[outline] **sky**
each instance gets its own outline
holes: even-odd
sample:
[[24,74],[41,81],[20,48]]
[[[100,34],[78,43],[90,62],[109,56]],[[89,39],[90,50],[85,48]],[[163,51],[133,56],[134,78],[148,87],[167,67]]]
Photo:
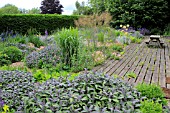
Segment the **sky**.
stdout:
[[[33,8],[40,7],[41,5],[41,1],[43,0],[0,0],[0,7],[2,7],[6,4],[12,4],[18,7],[19,8],[31,9]],[[60,3],[63,5],[64,9],[63,7],[64,12],[61,14],[68,15],[72,14],[73,10],[76,9],[75,6],[75,2],[78,1],[81,3],[82,1],[86,1],[85,2],[89,0],[60,0]]]

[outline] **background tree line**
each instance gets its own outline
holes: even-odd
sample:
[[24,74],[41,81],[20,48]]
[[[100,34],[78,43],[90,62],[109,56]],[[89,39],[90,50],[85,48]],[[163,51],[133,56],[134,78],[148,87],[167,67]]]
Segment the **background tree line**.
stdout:
[[168,0],[88,0],[88,3],[85,4],[84,2],[80,3],[77,0],[76,4],[75,2],[76,10],[74,10],[73,14],[81,15],[98,14],[99,14],[105,11],[109,12],[112,16],[113,17],[112,19],[111,26],[116,27],[117,27],[121,24],[129,24],[133,27],[137,29],[137,28],[141,28],[143,27],[152,30],[152,32],[159,32],[163,31],[166,26],[170,23],[170,1]]
[[0,9],[0,14],[39,14],[40,13],[40,9],[38,8],[33,8],[29,10],[24,9],[20,9],[14,5],[10,4],[7,4],[1,8]]

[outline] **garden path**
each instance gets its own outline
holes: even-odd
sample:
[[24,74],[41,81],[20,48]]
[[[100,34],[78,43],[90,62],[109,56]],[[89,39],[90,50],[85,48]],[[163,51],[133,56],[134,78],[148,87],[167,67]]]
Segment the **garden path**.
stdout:
[[[108,75],[112,75],[115,74],[122,78],[127,82],[131,84],[135,85],[139,83],[143,83],[144,82],[148,84],[154,83],[159,85],[162,87],[170,88],[170,84],[167,84],[166,81],[166,77],[170,77],[170,44],[167,39],[164,39],[165,45],[164,43],[165,47],[163,48],[148,48],[145,43],[145,42],[140,43],[142,44],[131,44],[125,48],[125,53],[120,60],[108,60],[103,64],[94,68],[93,70],[94,72],[99,71],[101,71],[107,73]],[[126,74],[129,72],[133,72],[138,76],[135,78],[130,78],[126,77]]]

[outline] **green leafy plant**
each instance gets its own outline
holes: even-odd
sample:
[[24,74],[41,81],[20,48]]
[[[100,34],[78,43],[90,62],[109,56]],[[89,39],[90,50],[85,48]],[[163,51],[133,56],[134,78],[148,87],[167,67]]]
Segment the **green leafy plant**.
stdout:
[[34,77],[36,81],[41,82],[43,82],[51,78],[51,75],[46,72],[43,70],[36,70],[36,72],[34,72],[33,77]]
[[127,76],[129,78],[136,78],[138,76],[133,72],[128,72],[128,74],[127,72],[125,76]]
[[144,62],[140,62],[139,65],[139,66],[143,66],[144,64]]
[[123,46],[120,44],[115,44],[112,46],[113,50],[115,50],[119,52],[122,52],[123,50]]
[[123,52],[120,52],[120,56],[121,55],[125,54],[125,51],[121,51]]
[[0,53],[0,66],[8,65],[11,64],[10,58],[5,54]]
[[131,43],[136,43],[140,44],[142,40],[141,38],[133,37],[131,35],[130,40],[131,38]]
[[117,56],[113,54],[111,54],[110,57],[111,59],[120,60],[120,57]]
[[2,113],[6,113],[10,112],[9,107],[8,105],[3,105],[2,108],[0,104],[0,112]]
[[40,46],[44,46],[46,44],[42,42],[39,37],[38,37],[34,35],[30,35],[28,38],[28,40],[29,42],[34,44],[36,48],[37,46],[39,49]]
[[160,87],[154,84],[149,85],[149,84],[144,83],[142,84],[138,84],[136,87],[139,92],[141,92],[142,96],[146,96],[148,99],[159,100],[161,104],[162,103],[164,105],[168,104],[167,103],[167,101],[164,97],[165,95]]
[[166,36],[170,36],[170,24],[168,24],[164,30],[164,35]]
[[14,62],[21,61],[23,59],[23,55],[21,50],[14,46],[11,46],[9,47],[4,48],[3,52],[2,50],[2,54],[6,54],[11,62],[13,63]]
[[101,32],[97,34],[98,40],[98,41],[103,43],[104,41],[104,34],[105,33]]
[[163,111],[162,104],[161,104],[158,102],[156,102],[148,100],[145,100],[141,102],[141,104],[140,109],[142,113],[162,113]]

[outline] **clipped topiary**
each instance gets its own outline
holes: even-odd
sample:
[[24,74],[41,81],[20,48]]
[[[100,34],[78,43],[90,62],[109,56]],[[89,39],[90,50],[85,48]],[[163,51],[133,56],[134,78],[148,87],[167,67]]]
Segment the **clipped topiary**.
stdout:
[[88,113],[94,112],[95,113],[117,113],[121,112],[126,113],[139,112],[140,106],[140,102],[142,98],[139,92],[135,90],[132,86],[125,83],[121,80],[120,79],[116,79],[112,76],[103,75],[102,73],[90,73],[88,74],[84,74],[80,75],[73,80],[71,81],[67,79],[64,79],[60,77],[58,80],[54,79],[51,79],[40,85],[35,88],[36,92],[31,93],[29,96],[24,98],[26,112],[41,112],[48,113],[56,112],[67,113],[65,112],[77,113],[81,112]]
[[56,47],[56,45],[51,45],[46,47],[40,51],[39,52],[35,51],[29,54],[26,58],[26,64],[29,68],[38,67],[36,68],[41,68],[46,65],[46,66],[48,65],[55,66],[60,60],[60,54],[61,54],[59,49],[60,48]]
[[6,54],[9,58],[9,59],[12,63],[15,62],[21,61],[23,57],[22,52],[21,50],[14,46],[10,46],[5,48],[4,49],[2,52],[2,54]]

